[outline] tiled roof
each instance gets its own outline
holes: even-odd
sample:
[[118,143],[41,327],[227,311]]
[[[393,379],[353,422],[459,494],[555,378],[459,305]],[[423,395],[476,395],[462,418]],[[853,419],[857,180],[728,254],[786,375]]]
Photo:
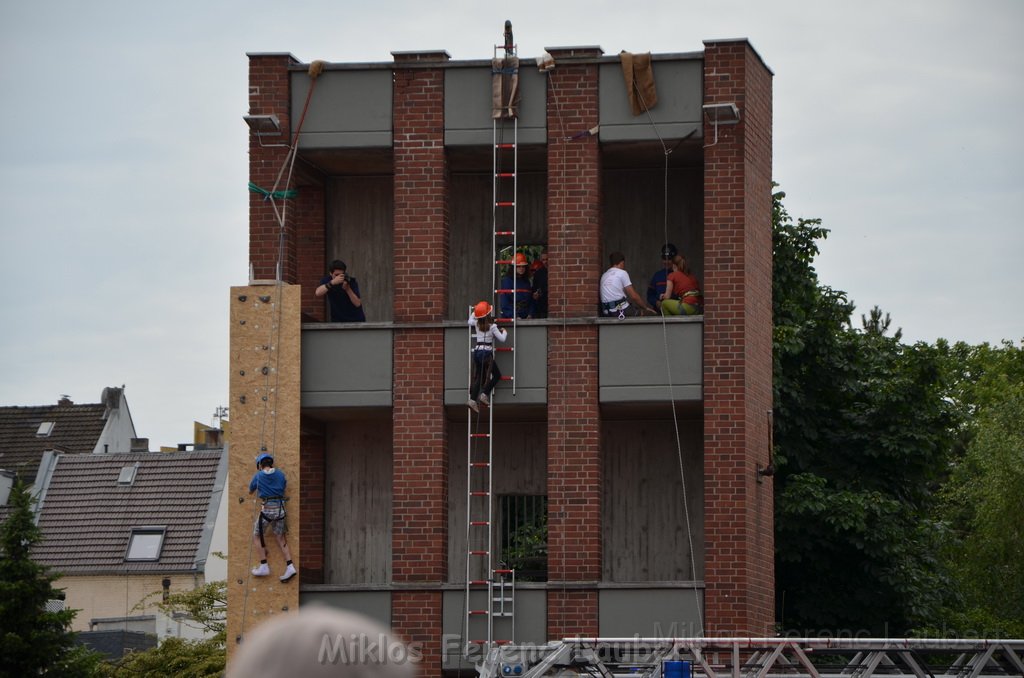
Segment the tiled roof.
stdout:
[[[68,453],[92,453],[104,429],[106,408],[104,404],[60,404],[44,406],[16,407],[0,407],[0,468],[17,472],[24,482],[30,484],[34,482],[39,463],[44,451],[57,449]],[[54,428],[48,437],[37,436],[40,424],[53,421]]]
[[[127,453],[96,455],[59,455],[43,498],[38,521],[44,537],[33,551],[33,559],[65,574],[101,574],[193,572],[196,568],[196,559],[207,555],[198,552],[202,544],[212,497],[217,501],[225,479],[226,467],[221,464],[222,450],[203,450],[166,453]],[[166,532],[158,561],[125,561],[132,528],[166,526]],[[118,480],[122,469],[136,464],[138,468],[132,485],[119,485]],[[215,514],[209,516],[210,528],[216,518]]]

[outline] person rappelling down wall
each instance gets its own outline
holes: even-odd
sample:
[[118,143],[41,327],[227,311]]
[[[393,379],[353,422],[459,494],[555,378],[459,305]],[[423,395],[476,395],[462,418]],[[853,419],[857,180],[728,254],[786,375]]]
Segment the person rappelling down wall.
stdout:
[[297,575],[297,571],[292,561],[286,538],[287,528],[286,524],[285,495],[287,480],[284,472],[274,467],[274,457],[266,452],[255,457],[257,470],[249,485],[249,493],[258,492],[261,507],[253,528],[254,545],[260,558],[260,565],[252,570],[252,575],[258,577],[269,576],[270,570],[267,561],[267,550],[264,535],[268,529],[273,533],[286,561],[286,567],[283,574],[279,577],[280,581],[287,582]]
[[494,322],[492,305],[485,301],[480,301],[471,310],[468,324],[475,329],[476,344],[472,354],[473,369],[470,392],[467,406],[476,412],[480,411],[478,404],[488,405],[490,393],[501,378],[501,373],[495,359],[494,348],[494,340],[504,342],[507,337],[507,331],[501,328]]

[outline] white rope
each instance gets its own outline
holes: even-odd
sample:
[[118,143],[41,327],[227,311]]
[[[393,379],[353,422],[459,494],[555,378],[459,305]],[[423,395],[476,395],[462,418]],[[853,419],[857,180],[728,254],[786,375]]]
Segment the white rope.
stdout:
[[[691,575],[696,582],[697,572],[692,533],[692,524],[689,510],[685,467],[684,465],[676,404],[667,331],[667,319],[663,310],[660,315],[669,394],[678,464],[682,490],[682,495],[691,570]],[[664,159],[663,180],[663,242],[669,242],[668,237],[669,156],[674,149],[668,148],[638,87],[634,82],[634,87],[648,117],[650,123],[662,147]],[[704,617],[699,593],[695,585],[693,589],[699,626],[697,635],[704,636]]]

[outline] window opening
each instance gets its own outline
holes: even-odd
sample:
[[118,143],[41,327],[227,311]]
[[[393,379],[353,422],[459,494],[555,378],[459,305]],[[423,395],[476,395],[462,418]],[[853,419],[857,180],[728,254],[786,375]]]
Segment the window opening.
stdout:
[[508,568],[516,570],[516,580],[521,581],[547,581],[548,570],[547,555],[547,540],[548,528],[546,495],[504,495],[499,497],[499,518],[500,532],[499,537],[500,559]]

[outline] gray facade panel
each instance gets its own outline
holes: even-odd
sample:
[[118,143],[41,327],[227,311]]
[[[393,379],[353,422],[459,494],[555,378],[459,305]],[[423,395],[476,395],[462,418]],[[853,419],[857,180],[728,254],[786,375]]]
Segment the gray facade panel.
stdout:
[[615,141],[656,140],[660,137],[664,139],[680,139],[693,131],[695,139],[702,137],[703,69],[703,60],[665,60],[652,63],[658,102],[648,113],[633,116],[620,63],[605,63],[600,66],[599,104],[600,108],[601,139],[605,142]]
[[[383,328],[370,329],[358,327],[329,326],[321,329],[304,329],[302,333],[301,387],[303,407],[359,406],[389,405],[392,385],[392,330]],[[385,400],[382,394],[389,394]]]
[[[494,389],[499,404],[546,404],[547,388],[547,327],[543,325],[519,325],[516,332],[515,372],[516,378],[516,392],[513,396],[511,382],[503,381]],[[469,327],[450,327],[445,329],[445,404],[451,406],[464,405],[468,396],[470,349]],[[497,361],[503,375],[509,376],[513,375],[513,354],[509,352],[498,352]],[[509,338],[505,345],[512,345],[512,329],[508,326]]]
[[[509,619],[495,619],[495,628],[493,638],[498,639],[512,639],[518,644],[534,643],[540,645],[546,643],[546,602],[547,592],[543,589],[518,589],[515,594],[515,631],[514,638],[510,638],[512,628]],[[461,658],[464,620],[464,591],[445,591],[443,595],[443,622],[442,657],[443,667],[447,669],[463,668],[470,669],[474,666]],[[468,635],[473,639],[486,639],[486,631],[482,637],[472,627]],[[471,603],[475,606],[475,602],[471,597]]]
[[704,635],[700,624],[704,602],[703,590],[691,588],[652,588],[648,589],[607,589],[599,591],[599,637],[614,637],[694,637]]
[[662,322],[635,322],[601,323],[599,349],[599,382],[601,402],[638,402],[668,399],[670,383],[675,400],[700,400],[702,386],[703,320],[686,318],[666,321],[663,331]]
[[[392,71],[388,69],[325,71],[319,76],[303,124],[299,145],[301,149],[316,149],[390,146],[392,126]],[[291,73],[291,114],[292,135],[299,124],[311,82],[309,76],[303,72]]]
[[391,628],[391,591],[349,591],[303,590],[300,594],[300,607],[312,604],[319,604],[338,609],[356,612],[367,616],[381,623],[387,628]]
[[[445,109],[446,145],[489,145],[493,142],[491,109],[491,67],[487,66],[475,68],[454,68],[445,70]],[[523,59],[520,68],[519,85],[521,94],[518,124],[519,144],[546,144],[546,76],[535,69],[533,60]]]

